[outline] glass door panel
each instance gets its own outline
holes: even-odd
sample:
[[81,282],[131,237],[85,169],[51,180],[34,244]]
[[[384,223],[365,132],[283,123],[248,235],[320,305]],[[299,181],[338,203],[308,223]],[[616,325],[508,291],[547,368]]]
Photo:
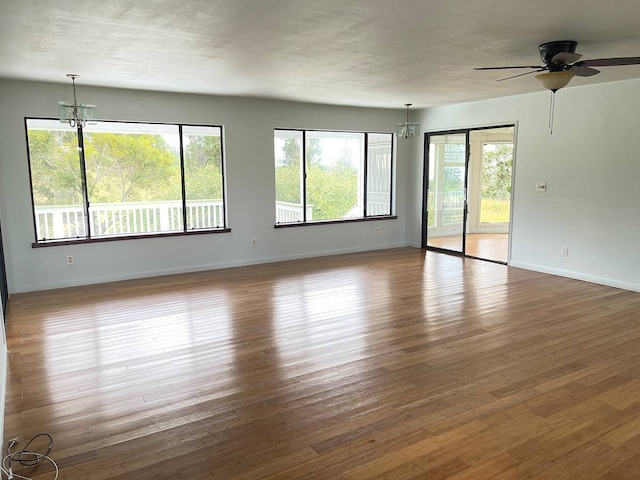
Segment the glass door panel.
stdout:
[[428,140],[429,145],[428,172],[426,246],[463,253],[464,249],[464,228],[466,203],[467,149],[467,133],[446,135],[429,135]]
[[465,255],[502,263],[508,262],[513,154],[514,148],[514,126],[487,128],[470,131],[467,194],[467,217],[465,245]]

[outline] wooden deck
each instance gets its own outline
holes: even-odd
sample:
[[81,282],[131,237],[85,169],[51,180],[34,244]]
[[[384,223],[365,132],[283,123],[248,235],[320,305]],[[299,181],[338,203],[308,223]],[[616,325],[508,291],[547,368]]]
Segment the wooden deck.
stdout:
[[[60,479],[122,480],[127,479],[493,479],[638,479],[640,466],[640,294],[465,258],[405,248],[156,278],[12,296],[8,318],[9,361],[4,439],[49,431],[55,438],[51,455],[61,466]],[[53,478],[50,467],[44,465],[30,474],[41,480]]]

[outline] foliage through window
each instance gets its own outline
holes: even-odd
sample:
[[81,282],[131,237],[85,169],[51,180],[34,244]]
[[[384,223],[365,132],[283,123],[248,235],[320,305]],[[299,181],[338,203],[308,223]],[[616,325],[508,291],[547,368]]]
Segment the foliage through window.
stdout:
[[27,118],[26,123],[36,237],[36,243],[55,241],[226,229],[224,198],[224,175],[221,127],[113,122],[100,122],[76,130],[55,120]]
[[392,215],[392,169],[393,134],[382,133],[335,132],[295,130],[274,130],[276,206],[276,224],[288,224],[343,220]]
[[513,143],[484,143],[482,151],[482,183],[480,215],[480,221],[484,223],[508,223],[510,218],[510,206],[513,153]]

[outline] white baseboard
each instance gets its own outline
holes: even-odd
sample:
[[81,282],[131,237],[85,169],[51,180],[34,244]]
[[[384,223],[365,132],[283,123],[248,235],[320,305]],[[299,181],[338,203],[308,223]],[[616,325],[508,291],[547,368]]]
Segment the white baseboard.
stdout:
[[567,270],[557,269],[539,265],[522,262],[509,262],[509,266],[555,275],[588,282],[623,289],[633,291],[640,292],[640,284],[619,281],[611,278],[595,276]]
[[142,271],[124,274],[120,274],[78,278],[70,281],[50,282],[46,283],[15,286],[10,293],[22,293],[70,287],[104,283],[160,276],[237,267],[316,257],[354,253],[395,248],[406,247],[406,243],[393,243],[383,245],[338,249],[307,252],[297,254],[273,256],[260,258],[236,260],[193,266]]

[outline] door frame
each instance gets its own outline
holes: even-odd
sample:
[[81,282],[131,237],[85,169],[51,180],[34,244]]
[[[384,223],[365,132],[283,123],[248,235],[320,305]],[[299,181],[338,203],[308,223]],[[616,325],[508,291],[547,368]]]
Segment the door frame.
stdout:
[[[428,250],[487,261],[507,265],[510,259],[511,241],[514,195],[514,189],[517,128],[516,122],[448,130],[424,131],[423,140],[423,166],[422,209],[421,248]],[[508,236],[509,234],[507,262],[471,256],[466,253],[466,245],[468,210],[469,180],[469,167],[471,150],[470,145],[471,132],[500,128],[513,128],[514,135],[513,144],[513,157],[512,161],[510,210]],[[460,135],[464,133],[466,138],[465,153],[465,173],[464,186],[465,190],[463,214],[462,247],[462,252],[427,245],[428,225],[428,206],[430,137],[444,135]]]
[[[424,154],[423,177],[423,189],[422,232],[421,247],[436,251],[444,252],[459,255],[464,255],[466,244],[466,235],[468,188],[468,171],[470,156],[470,147],[469,149],[470,134],[470,130],[452,130],[450,131],[425,132],[424,137]],[[461,251],[446,249],[427,245],[428,221],[428,199],[429,171],[430,137],[435,136],[446,136],[449,135],[465,135],[464,174],[464,191],[462,219],[462,240]]]

